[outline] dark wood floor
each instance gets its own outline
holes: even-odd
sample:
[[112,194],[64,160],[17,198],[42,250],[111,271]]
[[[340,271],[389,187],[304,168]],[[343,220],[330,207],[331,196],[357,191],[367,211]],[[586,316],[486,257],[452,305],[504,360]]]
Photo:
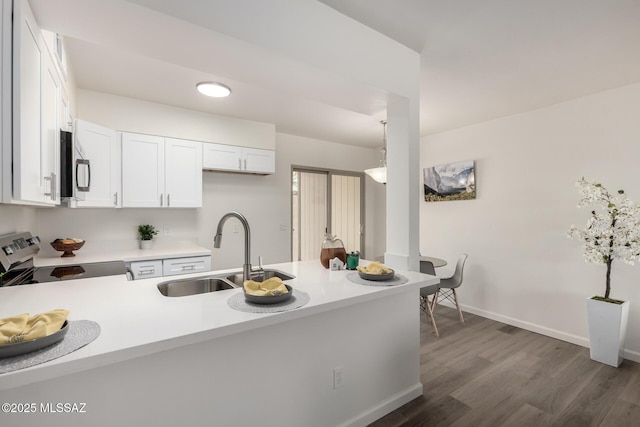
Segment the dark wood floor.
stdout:
[[441,338],[436,338],[429,323],[421,315],[421,378],[424,388],[423,395],[372,424],[371,427],[412,426],[515,426],[595,426],[640,427],[640,364],[625,360],[620,367],[615,368],[590,360],[588,349],[470,314],[465,313],[466,327],[460,324],[455,310],[438,305],[436,312],[436,318]]

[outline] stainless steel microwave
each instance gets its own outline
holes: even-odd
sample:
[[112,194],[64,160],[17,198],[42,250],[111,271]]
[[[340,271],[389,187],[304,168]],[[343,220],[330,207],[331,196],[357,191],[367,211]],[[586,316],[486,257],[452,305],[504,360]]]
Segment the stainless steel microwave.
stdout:
[[85,195],[90,191],[91,185],[91,167],[89,159],[87,158],[81,145],[73,137],[73,132],[60,130],[60,164],[61,168],[60,179],[60,184],[61,198],[68,200],[85,200]]

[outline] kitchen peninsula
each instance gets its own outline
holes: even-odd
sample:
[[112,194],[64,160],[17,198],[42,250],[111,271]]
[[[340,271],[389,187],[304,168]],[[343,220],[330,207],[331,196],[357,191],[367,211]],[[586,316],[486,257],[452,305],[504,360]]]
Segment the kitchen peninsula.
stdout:
[[[101,325],[101,335],[89,345],[63,357],[31,368],[0,375],[0,402],[17,403],[85,403],[85,413],[1,413],[0,419],[14,426],[38,424],[76,426],[115,424],[124,421],[131,425],[274,425],[282,426],[365,425],[422,394],[419,370],[419,287],[438,282],[436,278],[416,272],[402,271],[408,282],[397,286],[363,286],[347,280],[348,271],[328,271],[317,260],[270,265],[269,267],[297,276],[287,284],[310,295],[310,302],[299,309],[275,314],[259,314],[240,312],[229,307],[227,300],[241,290],[237,289],[173,298],[160,295],[157,284],[172,279],[165,277],[133,281],[117,276],[4,288],[0,289],[0,318],[22,312],[39,313],[55,308],[65,308],[71,311],[70,320],[90,319]],[[207,276],[201,273],[179,276],[183,278]]]

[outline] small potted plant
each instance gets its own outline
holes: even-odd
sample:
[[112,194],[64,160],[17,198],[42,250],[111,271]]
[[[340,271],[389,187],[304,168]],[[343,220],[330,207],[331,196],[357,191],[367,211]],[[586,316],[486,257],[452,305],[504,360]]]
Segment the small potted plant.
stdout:
[[152,245],[152,240],[154,236],[158,234],[157,230],[154,226],[147,224],[143,225],[138,225],[138,232],[140,239],[140,249],[150,249]]
[[634,204],[621,189],[613,195],[599,183],[588,181],[583,178],[576,183],[582,198],[577,207],[589,206],[594,207],[585,229],[579,229],[573,224],[568,232],[568,237],[581,240],[584,246],[584,256],[587,262],[606,265],[605,292],[603,296],[595,296],[587,299],[587,312],[589,329],[590,353],[592,359],[615,367],[619,366],[622,360],[629,306],[629,302],[610,298],[611,286],[611,269],[614,260],[619,259],[626,263],[631,264],[640,259],[640,207]]

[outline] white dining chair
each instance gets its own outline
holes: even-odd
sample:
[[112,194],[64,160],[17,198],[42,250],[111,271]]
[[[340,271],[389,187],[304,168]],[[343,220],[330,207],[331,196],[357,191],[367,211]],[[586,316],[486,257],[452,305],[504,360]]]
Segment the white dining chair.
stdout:
[[[433,303],[435,300],[435,294],[437,294],[439,286],[437,283],[420,288],[420,307],[423,312],[425,312],[427,319],[430,319],[436,337],[439,337],[439,334],[433,313]],[[432,262],[428,261],[420,261],[420,272],[436,276],[435,270]],[[428,301],[430,296],[434,296],[432,300]]]
[[435,311],[437,304],[442,301],[448,300],[456,305],[460,322],[464,325],[464,319],[460,307],[457,294],[456,289],[460,287],[463,281],[463,272],[465,263],[468,255],[463,253],[460,256],[457,262],[455,270],[451,277],[440,277],[440,283],[432,301],[432,308],[431,312]]

